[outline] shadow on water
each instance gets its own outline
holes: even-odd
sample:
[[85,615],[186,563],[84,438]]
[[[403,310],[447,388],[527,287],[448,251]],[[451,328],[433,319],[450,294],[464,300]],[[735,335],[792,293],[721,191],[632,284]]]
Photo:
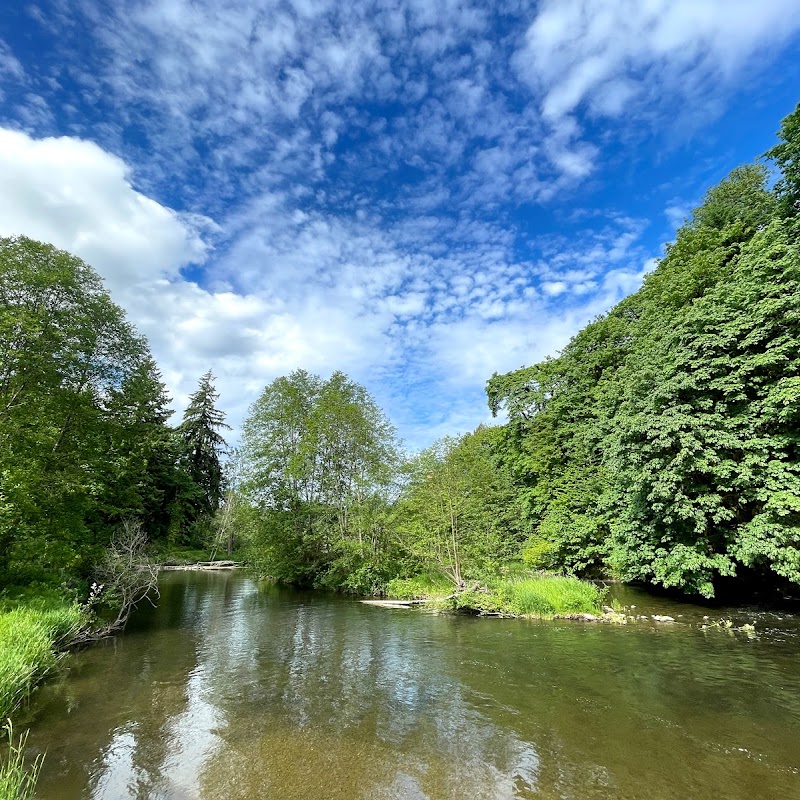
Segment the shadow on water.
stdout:
[[647,622],[620,626],[466,618],[370,607],[346,599],[263,586],[240,574],[166,574],[159,607],[139,612],[125,635],[70,657],[64,675],[39,690],[31,710],[30,754],[48,751],[37,796],[43,800],[152,798],[159,800],[281,798],[581,798],[731,798],[790,797],[800,788],[800,676],[796,667],[800,646],[797,636],[745,638],[718,630],[701,630],[695,619],[667,627]]

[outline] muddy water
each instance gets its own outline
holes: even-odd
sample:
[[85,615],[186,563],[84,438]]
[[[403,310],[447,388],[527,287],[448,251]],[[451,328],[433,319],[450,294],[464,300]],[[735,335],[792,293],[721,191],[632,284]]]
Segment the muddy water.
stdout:
[[[154,798],[161,800],[456,798],[646,798],[650,800],[800,798],[800,631],[794,618],[738,612],[756,625],[756,637],[717,628],[702,630],[702,609],[658,603],[658,610],[677,616],[671,626],[641,619],[624,626],[450,617],[409,610],[381,609],[330,596],[276,590],[234,573],[171,573],[164,576],[159,606],[138,613],[125,635],[69,657],[63,673],[38,691],[29,712],[29,755],[47,751],[37,796],[43,800]],[[623,600],[638,606],[633,615],[652,616],[646,597],[628,593]]]

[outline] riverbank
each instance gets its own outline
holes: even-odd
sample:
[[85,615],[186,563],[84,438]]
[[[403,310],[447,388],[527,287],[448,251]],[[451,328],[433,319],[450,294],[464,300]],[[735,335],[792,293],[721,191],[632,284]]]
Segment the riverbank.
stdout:
[[[36,686],[56,665],[64,649],[87,623],[86,612],[78,604],[52,592],[41,592],[34,595],[3,599],[0,603],[0,720],[5,721],[28,697]],[[32,795],[38,770],[38,762],[26,770],[23,755],[25,736],[15,741],[10,722],[6,723],[8,748],[0,759],[0,800],[25,800]]]
[[0,719],[6,719],[29,694],[36,685],[57,663],[60,653],[87,622],[86,613],[77,603],[68,600],[55,593],[50,592],[14,599],[6,599],[0,602]]

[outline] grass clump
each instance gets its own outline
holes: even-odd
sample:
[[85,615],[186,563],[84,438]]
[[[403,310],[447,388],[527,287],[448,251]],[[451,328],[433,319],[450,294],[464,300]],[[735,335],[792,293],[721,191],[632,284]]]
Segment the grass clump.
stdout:
[[440,609],[499,616],[549,618],[582,614],[601,614],[601,600],[605,592],[594,584],[571,577],[542,574],[532,576],[529,571],[526,576],[518,575],[490,580],[487,584],[475,583],[467,589],[456,590],[452,582],[442,575],[429,574],[389,581],[385,592],[389,598],[401,600],[426,600],[430,606]]
[[76,634],[85,622],[85,614],[77,604],[46,596],[41,598],[27,600],[24,605],[9,609],[9,601],[5,601],[0,608],[0,719],[6,718],[30,692],[36,684],[57,662],[57,650]]
[[601,603],[604,592],[593,584],[573,577],[545,575],[529,578],[509,580],[499,580],[485,590],[474,590],[462,593],[453,600],[457,610],[472,610],[480,613],[539,618],[543,619],[580,614],[600,614]]
[[395,579],[388,582],[386,586],[386,596],[392,599],[405,600],[423,599],[424,600],[441,598],[453,593],[454,589],[453,583],[444,576],[432,574],[423,574],[411,578]]
[[535,578],[512,582],[501,587],[500,592],[510,610],[518,614],[528,616],[548,616],[590,613],[595,614],[600,612],[603,593],[596,585],[573,577],[553,576],[544,576]]
[[0,759],[0,800],[28,800],[32,799],[42,760],[41,756],[36,758],[30,769],[26,769],[24,761],[24,750],[28,734],[22,735],[15,744],[12,727],[9,723],[6,729],[8,740],[8,750]]

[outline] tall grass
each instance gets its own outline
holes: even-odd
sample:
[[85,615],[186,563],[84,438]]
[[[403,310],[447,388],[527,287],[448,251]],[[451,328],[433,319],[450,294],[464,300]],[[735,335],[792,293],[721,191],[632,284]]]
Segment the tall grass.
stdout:
[[57,649],[76,633],[84,621],[84,614],[78,605],[44,599],[28,601],[25,605],[0,613],[0,719],[5,719],[30,692],[35,685],[57,662]]
[[400,600],[427,599],[440,598],[453,593],[454,589],[453,583],[443,576],[434,574],[424,574],[409,578],[392,580],[387,583],[386,590],[387,597]]
[[[68,602],[56,594],[42,592],[37,595],[20,596],[12,600],[0,598],[0,719],[5,719],[31,691],[35,685],[57,662],[59,649],[76,634],[85,622],[85,614],[77,604]],[[29,800],[33,794],[41,762],[40,757],[27,769],[24,762],[25,734],[15,742],[10,722],[6,728],[8,740],[7,752],[0,753],[0,800]]]
[[8,752],[0,757],[0,800],[28,800],[32,799],[43,757],[38,757],[28,769],[24,762],[24,750],[27,738],[27,733],[22,736],[15,742],[11,725],[9,724],[6,730],[8,738]]
[[581,614],[598,614],[601,610],[601,603],[605,590],[600,589],[594,584],[571,577],[541,574],[531,574],[528,570],[527,575],[490,579],[486,585],[455,591],[453,584],[443,576],[433,574],[389,581],[386,588],[387,597],[398,599],[426,599],[431,606],[444,609],[510,616],[521,616],[543,618]]
[[537,616],[542,617],[599,612],[603,592],[595,585],[573,577],[551,576],[543,576],[504,583],[497,587],[496,592],[503,603],[512,613],[525,616]]
[[593,584],[571,577],[542,575],[534,577],[496,580],[488,588],[471,590],[459,594],[451,599],[452,607],[457,610],[499,615],[530,617],[545,619],[576,614],[598,614],[601,609],[600,605],[604,592]]

